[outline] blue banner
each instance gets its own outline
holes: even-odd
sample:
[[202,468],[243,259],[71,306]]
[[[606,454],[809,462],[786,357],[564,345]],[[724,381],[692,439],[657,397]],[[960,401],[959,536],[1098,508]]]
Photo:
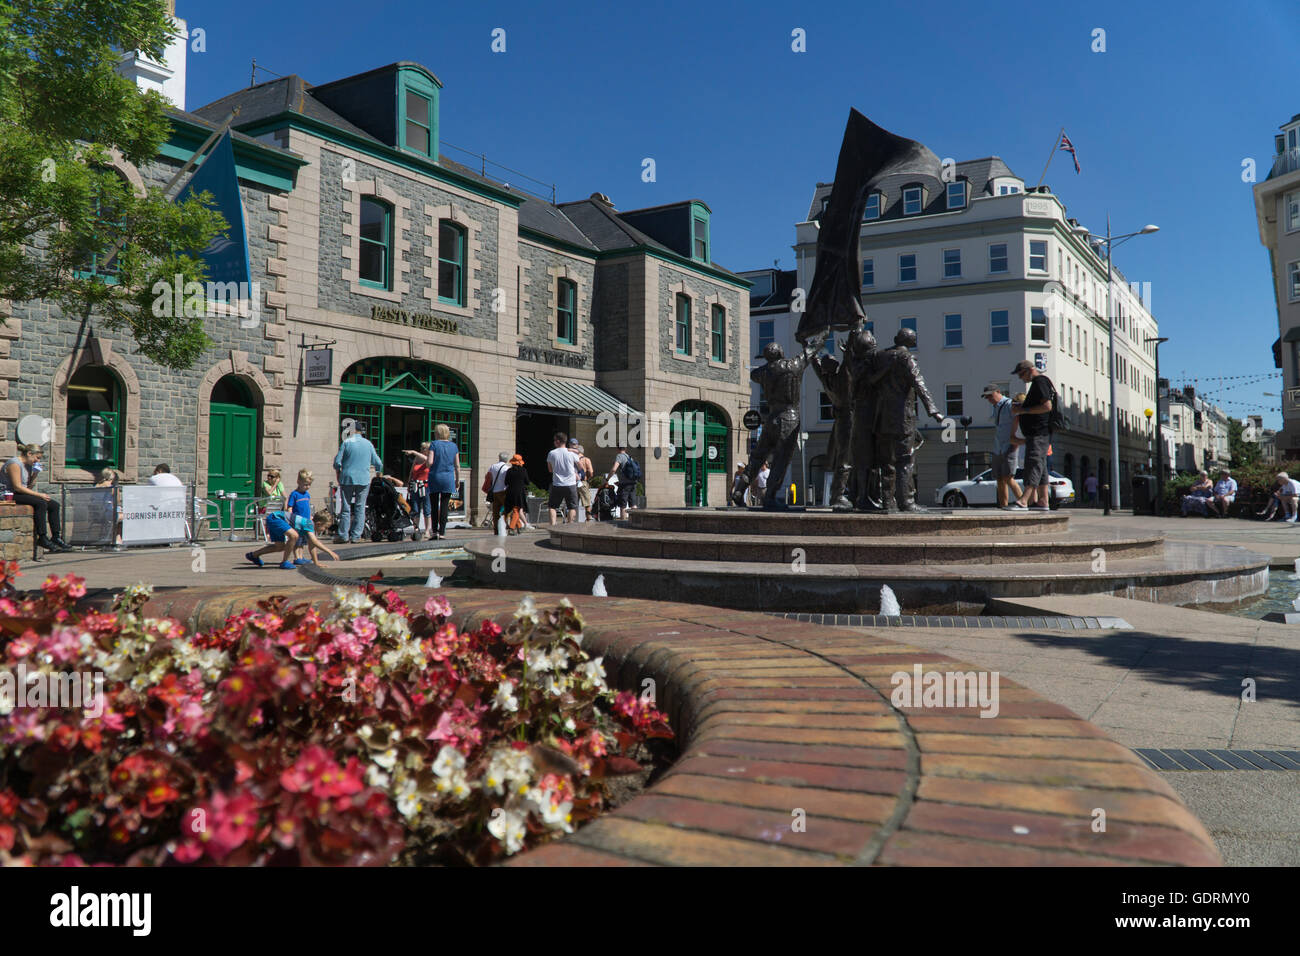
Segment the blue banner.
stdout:
[[206,191],[212,194],[215,209],[222,214],[229,226],[226,235],[217,235],[199,255],[208,268],[208,281],[225,283],[232,282],[248,285],[251,281],[245,216],[240,196],[231,133],[227,130],[175,200],[179,202]]

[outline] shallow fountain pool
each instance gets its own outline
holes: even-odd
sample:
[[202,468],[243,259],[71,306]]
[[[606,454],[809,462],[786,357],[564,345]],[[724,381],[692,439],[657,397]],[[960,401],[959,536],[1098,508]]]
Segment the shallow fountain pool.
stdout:
[[1244,618],[1259,619],[1269,612],[1295,612],[1293,601],[1300,596],[1300,578],[1294,573],[1286,571],[1275,571],[1270,573],[1268,589],[1265,594],[1253,600],[1223,611],[1223,613]]

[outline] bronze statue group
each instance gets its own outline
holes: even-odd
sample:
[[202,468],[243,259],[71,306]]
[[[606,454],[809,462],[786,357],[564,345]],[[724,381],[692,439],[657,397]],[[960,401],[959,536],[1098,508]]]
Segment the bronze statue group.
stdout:
[[892,512],[925,510],[916,504],[912,481],[914,454],[921,441],[916,426],[916,402],[918,398],[936,423],[944,420],[926,386],[912,352],[916,344],[915,330],[900,329],[892,348],[879,350],[874,335],[859,323],[841,345],[842,359],[826,353],[823,347],[832,331],[828,328],[807,338],[799,354],[787,359],[780,345],[772,342],[762,352],[767,364],[754,369],[750,377],[759,384],[769,411],[743,477],[738,478],[732,501],[743,506],[745,490],[765,461],[771,461],[771,472],[762,506],[769,510],[781,507],[776,499],[800,435],[799,396],[804,369],[811,364],[832,404],[834,419],[828,452],[832,476],[829,502],[834,511]]

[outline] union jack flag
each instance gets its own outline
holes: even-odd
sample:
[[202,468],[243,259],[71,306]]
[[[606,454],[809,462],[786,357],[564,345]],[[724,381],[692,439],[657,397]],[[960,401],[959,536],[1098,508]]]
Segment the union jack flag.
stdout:
[[1075,168],[1077,174],[1081,172],[1075,149],[1065,132],[1062,130],[1060,139],[1059,148],[1071,153]]

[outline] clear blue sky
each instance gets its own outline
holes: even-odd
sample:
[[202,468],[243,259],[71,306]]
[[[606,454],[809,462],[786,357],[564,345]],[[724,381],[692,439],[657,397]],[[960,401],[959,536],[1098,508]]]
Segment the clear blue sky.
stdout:
[[[1155,222],[1162,231],[1122,245],[1115,259],[1131,281],[1149,281],[1162,336],[1161,371],[1176,384],[1195,378],[1213,391],[1219,376],[1274,373],[1270,347],[1278,332],[1267,254],[1259,242],[1250,187],[1241,180],[1243,158],[1255,157],[1262,179],[1270,168],[1276,127],[1300,111],[1296,71],[1300,21],[1295,0],[1264,0],[1238,7],[1205,0],[1152,0],[1074,4],[994,0],[984,3],[716,3],[661,0],[651,3],[432,3],[413,0],[225,0],[178,0],[178,15],[206,31],[207,52],[189,54],[188,104],[192,109],[248,84],[252,58],[263,68],[321,83],[399,60],[418,60],[442,79],[441,138],[557,186],[561,201],[604,191],[622,210],[695,197],[712,206],[714,259],[734,270],[793,264],[794,224],[805,216],[815,181],[829,181],[849,107],[956,160],[996,154],[1031,184],[1037,182],[1059,127],[1064,126],[1078,151],[1082,175],[1059,153],[1045,180],[1084,225],[1103,231],[1107,209],[1118,234]],[[1277,407],[1278,379],[1223,391],[1234,417]],[[642,158],[656,159],[657,182],[641,182]],[[506,53],[491,52],[491,31],[506,29]],[[806,30],[807,53],[791,51],[793,29]],[[1093,29],[1106,30],[1106,53],[1091,52]],[[1268,410],[1265,422],[1280,428],[1280,413]]]

